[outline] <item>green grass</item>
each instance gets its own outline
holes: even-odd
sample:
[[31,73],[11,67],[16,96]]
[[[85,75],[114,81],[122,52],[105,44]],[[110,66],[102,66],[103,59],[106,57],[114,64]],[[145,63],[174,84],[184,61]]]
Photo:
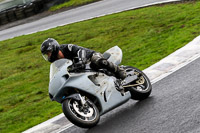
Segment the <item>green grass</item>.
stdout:
[[21,132],[50,118],[62,112],[60,104],[49,100],[48,94],[49,66],[50,64],[43,59],[40,52],[40,44],[46,39],[50,37],[57,39],[61,44],[66,43],[74,43],[100,52],[104,52],[111,47],[117,45],[123,49],[123,60],[122,64],[135,66],[141,69],[145,69],[191,41],[200,34],[200,1],[195,2],[189,2],[178,4],[169,4],[161,6],[156,6],[120,13],[90,20],[64,26],[33,34],[24,36],[22,36],[0,42],[0,92],[1,96],[0,101],[0,133],[7,133],[12,132],[14,133]]
[[64,8],[70,8],[79,6],[87,4],[98,1],[101,1],[99,0],[70,0],[66,2],[65,2],[62,4],[56,5],[50,8],[49,10],[52,11],[58,10]]

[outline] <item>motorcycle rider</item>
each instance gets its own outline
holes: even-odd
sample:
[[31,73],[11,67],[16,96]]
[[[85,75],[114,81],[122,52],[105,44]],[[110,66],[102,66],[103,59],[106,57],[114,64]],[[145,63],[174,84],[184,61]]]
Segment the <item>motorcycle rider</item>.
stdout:
[[92,69],[100,69],[102,68],[107,70],[115,75],[117,79],[122,79],[122,80],[126,78],[126,74],[124,70],[118,66],[107,60],[101,54],[90,49],[89,49],[72,44],[67,44],[59,45],[59,44],[56,40],[52,38],[48,38],[48,39],[44,41],[41,45],[41,52],[45,60],[46,60],[52,63],[53,62],[59,59],[66,58],[72,60],[77,57],[80,59],[79,64],[89,62],[87,61],[91,61],[91,63],[90,65]]

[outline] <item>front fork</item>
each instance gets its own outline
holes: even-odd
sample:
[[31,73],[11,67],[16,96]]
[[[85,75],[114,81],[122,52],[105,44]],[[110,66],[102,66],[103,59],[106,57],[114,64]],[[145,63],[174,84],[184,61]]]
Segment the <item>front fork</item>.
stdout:
[[78,93],[76,93],[71,95],[65,98],[68,99],[73,99],[79,101],[80,101],[80,103],[84,106],[86,102],[86,100]]

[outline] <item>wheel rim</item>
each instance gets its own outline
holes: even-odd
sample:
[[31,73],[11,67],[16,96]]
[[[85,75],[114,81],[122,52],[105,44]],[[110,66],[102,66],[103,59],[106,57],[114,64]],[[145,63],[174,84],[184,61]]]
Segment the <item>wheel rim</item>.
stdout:
[[85,103],[88,104],[83,107],[79,102],[75,101],[77,100],[70,99],[68,103],[68,105],[70,109],[70,110],[75,117],[81,120],[86,121],[92,121],[97,117],[97,113],[96,109],[93,105],[88,103],[89,102]]
[[144,92],[146,92],[148,90],[149,86],[148,80],[145,75],[144,77],[144,74],[143,74],[137,70],[135,70],[134,74],[138,76],[138,80],[134,82],[137,84],[138,84],[138,85],[134,87],[137,91]]
[[145,74],[143,74],[143,72],[134,68],[130,67],[132,68],[127,67],[129,68],[126,68],[126,72],[134,71],[133,74],[138,76],[138,79],[137,80],[132,82],[128,85],[124,86],[126,87],[129,87],[139,92],[145,92],[149,91],[150,82],[149,81]]

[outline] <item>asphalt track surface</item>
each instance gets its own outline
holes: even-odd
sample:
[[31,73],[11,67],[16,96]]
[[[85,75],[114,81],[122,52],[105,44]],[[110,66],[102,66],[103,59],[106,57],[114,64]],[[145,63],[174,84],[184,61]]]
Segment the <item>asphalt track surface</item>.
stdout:
[[0,41],[15,37],[17,36],[29,34],[45,30],[59,26],[81,21],[110,14],[119,12],[123,11],[137,8],[154,4],[161,2],[165,2],[176,1],[178,0],[103,0],[98,2],[97,2],[84,6],[70,10],[53,15],[49,16],[33,22],[24,24],[0,31]]
[[196,60],[180,69],[163,79],[153,84],[153,90],[151,96],[147,99],[143,101],[138,102],[133,100],[129,100],[129,102],[102,116],[100,122],[96,127],[89,129],[83,129],[76,126],[73,126],[61,132],[62,133],[110,133],[200,133],[200,81],[200,58],[196,59]]

